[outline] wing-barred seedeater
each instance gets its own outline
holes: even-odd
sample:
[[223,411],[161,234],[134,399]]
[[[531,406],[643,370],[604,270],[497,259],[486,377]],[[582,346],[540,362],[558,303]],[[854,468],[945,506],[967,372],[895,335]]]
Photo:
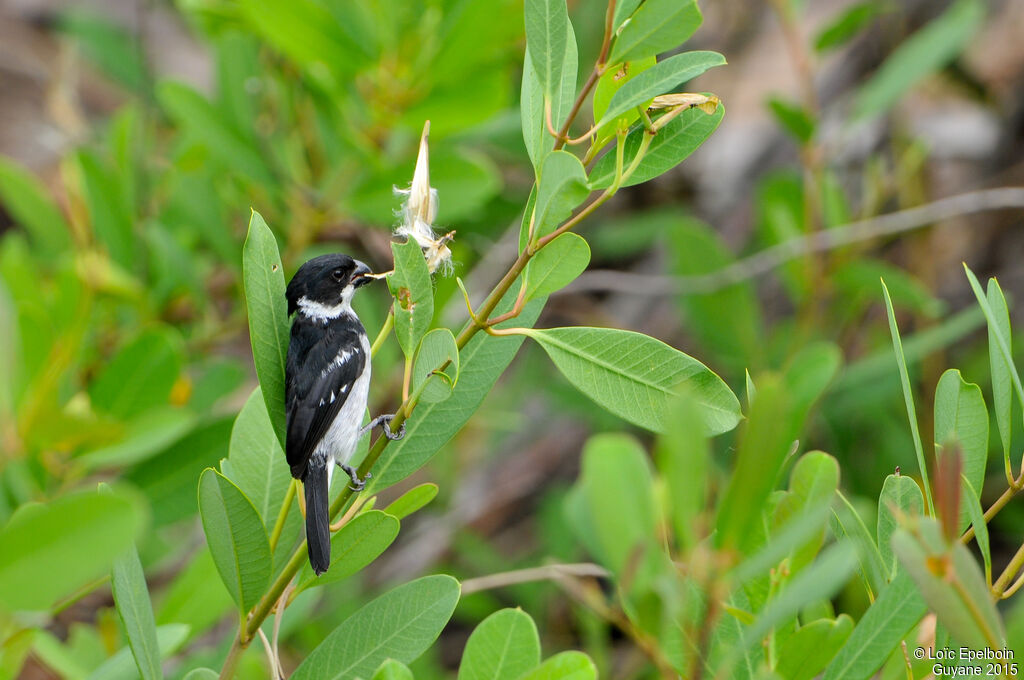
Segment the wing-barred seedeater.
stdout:
[[286,457],[293,476],[303,482],[306,510],[306,532],[310,565],[318,575],[328,570],[330,562],[329,487],[335,463],[351,477],[353,490],[361,490],[365,483],[348,464],[362,435],[374,426],[383,425],[385,433],[391,439],[401,438],[404,432],[392,433],[388,425],[393,415],[379,416],[364,427],[362,423],[367,404],[371,372],[370,344],[364,327],[351,307],[352,298],[358,288],[374,280],[368,266],[346,255],[338,253],[316,257],[302,265],[288,284],[286,292],[289,317],[294,314],[286,363]]

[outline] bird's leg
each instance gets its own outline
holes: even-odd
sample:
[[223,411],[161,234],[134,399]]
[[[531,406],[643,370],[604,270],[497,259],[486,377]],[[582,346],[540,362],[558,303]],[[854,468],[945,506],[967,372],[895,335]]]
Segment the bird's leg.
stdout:
[[396,414],[383,414],[370,421],[363,429],[361,435],[371,430],[375,427],[380,426],[383,428],[386,438],[393,441],[402,439],[404,437],[406,430],[404,422],[400,425],[400,430],[396,433],[390,429],[390,423]]
[[350,476],[352,483],[350,487],[353,491],[358,492],[362,491],[365,487],[366,481],[372,477],[371,473],[367,471],[365,478],[361,479],[358,476],[357,470],[350,466],[343,464],[339,464],[342,469]]

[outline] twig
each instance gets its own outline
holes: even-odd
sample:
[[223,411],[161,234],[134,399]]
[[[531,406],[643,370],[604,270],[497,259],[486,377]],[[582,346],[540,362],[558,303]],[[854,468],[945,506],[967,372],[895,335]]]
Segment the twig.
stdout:
[[476,592],[530,582],[549,580],[554,580],[567,576],[582,577],[606,578],[610,575],[607,570],[593,563],[577,563],[575,564],[556,564],[505,572],[464,580],[462,584],[462,594],[467,595]]
[[792,260],[808,254],[831,250],[839,247],[877,238],[897,235],[954,217],[995,210],[1024,208],[1024,189],[1005,187],[970,192],[949,197],[916,207],[849,223],[781,243],[739,260],[721,269],[705,274],[676,277],[601,270],[586,272],[566,288],[563,293],[599,290],[614,290],[646,295],[685,294],[707,294],[765,274]]

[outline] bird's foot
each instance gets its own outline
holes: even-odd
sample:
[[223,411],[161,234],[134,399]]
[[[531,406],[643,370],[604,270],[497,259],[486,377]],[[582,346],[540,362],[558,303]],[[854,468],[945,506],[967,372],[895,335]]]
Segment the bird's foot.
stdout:
[[384,414],[375,418],[364,427],[364,432],[373,429],[374,427],[381,426],[387,439],[394,441],[402,439],[405,435],[406,429],[404,422],[400,425],[398,432],[393,432],[390,427],[390,423],[394,418],[396,414]]
[[362,491],[365,487],[367,481],[372,477],[372,473],[368,472],[364,478],[360,479],[356,469],[350,466],[343,464],[339,466],[349,475],[352,482],[349,488],[356,492]]

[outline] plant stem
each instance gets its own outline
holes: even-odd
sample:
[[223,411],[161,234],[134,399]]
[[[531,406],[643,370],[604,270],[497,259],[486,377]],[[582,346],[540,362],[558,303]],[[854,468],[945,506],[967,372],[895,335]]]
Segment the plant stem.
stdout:
[[394,324],[394,311],[392,307],[389,311],[384,323],[380,331],[374,341],[371,347],[371,358],[375,357],[381,347],[393,328]]
[[[1002,508],[1006,506],[1011,499],[1022,489],[1019,483],[1020,480],[1004,491],[1002,495],[984,512],[984,519],[987,524]],[[965,544],[969,543],[974,537],[974,528],[972,524],[961,537],[961,542]]]
[[269,540],[271,552],[275,549],[281,534],[293,500],[297,491],[298,480],[293,478],[290,483],[274,526]]
[[996,599],[1000,599],[1005,592],[1010,581],[1014,578],[1024,565],[1024,544],[1018,550],[992,587],[992,592]]

